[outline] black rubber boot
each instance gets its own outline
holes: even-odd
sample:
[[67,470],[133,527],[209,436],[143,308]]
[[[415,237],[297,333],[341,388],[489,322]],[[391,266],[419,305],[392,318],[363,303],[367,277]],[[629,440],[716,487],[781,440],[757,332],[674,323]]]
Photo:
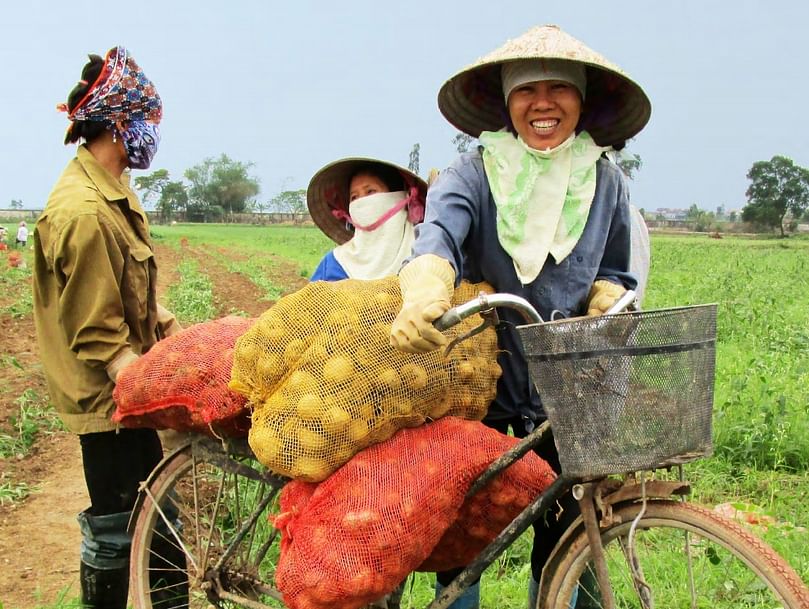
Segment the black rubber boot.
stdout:
[[80,565],[80,577],[82,608],[87,609],[126,609],[129,584],[129,572],[128,567],[112,569],[97,569],[83,562]]

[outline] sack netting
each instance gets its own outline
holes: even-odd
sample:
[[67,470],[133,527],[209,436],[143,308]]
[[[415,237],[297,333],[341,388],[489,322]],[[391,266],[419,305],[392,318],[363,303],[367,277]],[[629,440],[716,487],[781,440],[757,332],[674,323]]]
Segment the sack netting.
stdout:
[[[470,485],[492,461],[519,441],[477,422],[450,416],[417,428],[401,430],[390,439],[360,452],[326,480],[318,484],[294,480],[283,488],[280,500],[281,511],[273,522],[281,532],[280,554],[276,572],[276,584],[290,609],[357,608],[387,595],[410,573],[425,562],[456,520]],[[528,455],[520,461],[519,475],[528,478],[531,488],[542,489],[553,476],[545,462],[535,455]],[[467,536],[475,552],[481,547],[478,540]],[[502,473],[493,482],[502,481]]]
[[250,424],[246,398],[228,388],[236,341],[256,320],[229,316],[223,318],[193,325],[157,343],[145,354],[123,369],[118,377],[113,396],[116,408],[111,419],[127,427],[145,427],[199,432],[211,435],[243,436],[247,434]]
[[[542,492],[555,480],[556,474],[548,463],[535,453],[529,452],[510,466],[463,503],[456,519],[442,537],[431,554],[416,570],[430,572],[440,572],[458,568],[469,564],[490,543]],[[501,454],[518,443],[518,439],[500,434]]]
[[[385,440],[401,428],[415,426],[448,415],[477,420],[482,418],[495,394],[500,368],[496,361],[497,339],[491,328],[457,344],[447,357],[443,349],[423,354],[404,353],[390,346],[390,327],[402,305],[397,277],[371,281],[347,280],[336,282],[312,282],[298,292],[279,299],[237,342],[230,388],[247,396],[253,410],[249,443],[258,460],[271,471],[290,478],[312,481],[322,481],[361,449]],[[491,289],[488,285],[464,283],[454,293],[452,304],[464,303]],[[478,326],[480,318],[470,318],[446,333],[450,340]]]

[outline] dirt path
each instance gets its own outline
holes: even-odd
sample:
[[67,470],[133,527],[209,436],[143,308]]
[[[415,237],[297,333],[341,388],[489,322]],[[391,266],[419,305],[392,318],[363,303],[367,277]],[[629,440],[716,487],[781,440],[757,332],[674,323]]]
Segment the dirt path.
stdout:
[[[87,507],[88,501],[82,470],[78,439],[72,434],[57,432],[38,440],[32,452],[23,459],[0,459],[0,469],[9,479],[25,481],[34,491],[24,501],[0,507],[0,604],[7,609],[26,609],[43,606],[53,607],[61,596],[67,605],[79,596],[78,570],[80,536],[75,514]],[[0,335],[15,339],[2,341],[0,366],[0,422],[8,425],[9,417],[20,411],[16,401],[29,387],[44,399],[46,395],[45,381],[38,360],[34,328],[30,315],[19,319],[0,315]],[[208,251],[201,248],[189,248],[178,251],[162,244],[155,247],[160,271],[158,278],[158,292],[161,297],[179,278],[175,269],[181,258],[187,255],[195,257],[212,280],[217,311],[222,315],[238,310],[257,317],[270,306],[259,289],[244,276],[230,272]],[[307,281],[300,277],[295,266],[279,260],[272,270],[273,282],[290,290],[300,287]]]
[[[0,603],[8,609],[22,609],[51,603],[64,591],[66,600],[78,596],[79,531],[75,516],[89,504],[82,471],[78,438],[63,431],[38,438],[31,454],[22,459],[13,456],[0,462],[3,472],[10,480],[24,481],[33,491],[25,501],[0,507],[0,569],[4,575],[0,579]],[[19,416],[18,400],[26,390],[32,390],[43,400],[47,392],[43,374],[39,365],[33,323],[30,316],[20,319],[5,316],[0,319],[0,334],[17,337],[3,346],[2,392],[0,396],[0,415],[6,424],[10,415]],[[10,356],[15,359],[19,366],[8,363]]]

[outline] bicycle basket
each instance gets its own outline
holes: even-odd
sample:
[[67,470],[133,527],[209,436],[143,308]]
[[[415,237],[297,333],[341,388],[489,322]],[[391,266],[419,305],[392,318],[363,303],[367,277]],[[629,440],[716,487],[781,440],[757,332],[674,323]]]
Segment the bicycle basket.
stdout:
[[581,318],[518,327],[525,350],[530,373],[539,393],[553,431],[563,473],[572,477],[587,478],[649,469],[682,463],[710,454],[712,450],[711,427],[715,360],[716,306],[712,304]]

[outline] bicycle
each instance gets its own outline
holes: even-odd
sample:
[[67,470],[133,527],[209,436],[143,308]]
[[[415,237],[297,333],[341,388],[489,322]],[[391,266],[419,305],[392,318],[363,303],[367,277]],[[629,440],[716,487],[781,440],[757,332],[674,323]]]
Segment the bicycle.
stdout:
[[[427,608],[444,609],[565,492],[573,492],[583,514],[565,531],[546,564],[539,587],[537,609],[567,609],[575,596],[602,607],[739,607],[809,609],[809,591],[793,569],[777,553],[743,527],[685,499],[690,487],[683,477],[683,463],[711,454],[711,420],[716,306],[711,305],[611,314],[600,317],[543,322],[528,302],[514,295],[485,295],[449,311],[435,324],[443,330],[471,315],[480,314],[486,326],[497,322],[496,307],[511,307],[521,312],[527,324],[518,327],[533,377],[542,396],[549,420],[495,461],[474,483],[466,496],[474,494],[501,471],[537,445],[553,429],[563,473],[518,516]],[[171,591],[189,592],[190,606],[266,608],[283,606],[280,593],[271,585],[278,533],[266,520],[286,480],[258,466],[244,440],[197,438],[167,456],[144,484],[129,527],[133,537],[131,568],[132,595],[136,609],[170,608]],[[588,572],[598,586],[584,586]],[[172,556],[157,556],[162,547]],[[630,296],[613,310],[623,309]]]

